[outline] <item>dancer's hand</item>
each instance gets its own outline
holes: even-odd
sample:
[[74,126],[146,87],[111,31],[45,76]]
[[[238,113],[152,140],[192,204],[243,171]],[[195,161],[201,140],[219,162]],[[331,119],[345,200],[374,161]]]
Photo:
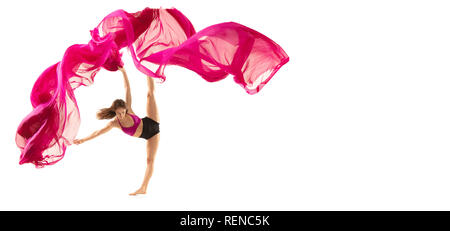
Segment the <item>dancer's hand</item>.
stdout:
[[73,143],[78,145],[85,142],[85,140],[83,139],[76,139],[73,141],[75,142]]

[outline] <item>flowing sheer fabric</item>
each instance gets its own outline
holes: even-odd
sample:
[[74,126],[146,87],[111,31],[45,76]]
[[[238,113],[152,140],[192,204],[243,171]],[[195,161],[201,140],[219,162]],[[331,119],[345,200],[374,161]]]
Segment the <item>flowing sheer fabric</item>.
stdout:
[[123,10],[117,10],[106,16],[91,32],[92,39],[86,44],[74,44],[67,49],[61,61],[47,68],[35,82],[30,98],[33,109],[19,124],[16,134],[16,143],[21,151],[19,164],[31,163],[38,167],[42,167],[56,163],[63,158],[67,147],[73,143],[80,125],[80,115],[74,92],[76,88],[93,84],[95,75],[102,68],[113,72],[123,66],[121,49],[127,47],[137,69],[146,75],[165,81],[164,69],[168,65],[177,65],[194,71],[207,81],[214,82],[225,78],[230,74],[234,76],[234,81],[244,88],[248,94],[255,94],[261,90],[279,69],[290,59],[280,46],[264,35],[250,28],[234,22],[221,23],[207,27],[197,33],[188,18],[175,8],[163,9],[146,8],[140,12],[130,13]]

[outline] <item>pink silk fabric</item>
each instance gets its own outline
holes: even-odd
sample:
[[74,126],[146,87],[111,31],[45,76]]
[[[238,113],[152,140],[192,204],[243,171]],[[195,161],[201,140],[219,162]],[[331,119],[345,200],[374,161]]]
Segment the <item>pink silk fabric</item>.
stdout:
[[34,85],[30,97],[33,110],[22,120],[17,129],[15,141],[21,152],[19,164],[31,163],[38,167],[55,164],[63,158],[67,147],[73,143],[80,125],[80,113],[74,93],[76,88],[93,84],[96,73],[102,68],[111,71],[116,71],[123,66],[121,49],[125,47],[129,50],[134,64],[138,70],[146,75],[165,81],[164,68],[168,65],[177,65],[193,71],[210,83],[224,79],[229,74],[234,75],[234,81],[246,90],[247,94],[255,94],[260,91],[280,68],[289,61],[289,57],[279,45],[259,32],[235,22],[226,22],[210,26],[197,33],[188,18],[175,8],[167,9],[146,8],[140,12],[130,13],[123,10],[116,10],[108,15],[90,32],[92,37],[88,44],[74,44],[67,49],[61,61],[49,67],[39,76]]

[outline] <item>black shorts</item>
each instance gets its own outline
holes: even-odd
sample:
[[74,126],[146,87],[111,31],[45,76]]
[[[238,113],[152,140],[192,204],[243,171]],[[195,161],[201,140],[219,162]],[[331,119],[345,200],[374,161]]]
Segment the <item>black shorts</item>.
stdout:
[[147,117],[141,118],[143,122],[142,134],[138,137],[141,138],[146,139],[146,140],[152,137],[160,132],[159,127],[159,123],[150,118],[146,116]]

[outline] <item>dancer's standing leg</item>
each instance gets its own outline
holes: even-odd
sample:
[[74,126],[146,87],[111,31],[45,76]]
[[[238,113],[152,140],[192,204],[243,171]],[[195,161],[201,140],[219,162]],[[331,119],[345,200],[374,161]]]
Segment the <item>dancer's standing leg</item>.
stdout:
[[[153,172],[154,166],[154,162],[160,138],[160,132],[147,140],[147,165],[143,182],[140,188],[135,192],[129,195],[145,194],[147,189],[148,184]],[[147,76],[148,87],[149,89],[147,96],[147,116],[152,119],[159,123],[160,121],[154,94],[154,81],[152,77]]]

